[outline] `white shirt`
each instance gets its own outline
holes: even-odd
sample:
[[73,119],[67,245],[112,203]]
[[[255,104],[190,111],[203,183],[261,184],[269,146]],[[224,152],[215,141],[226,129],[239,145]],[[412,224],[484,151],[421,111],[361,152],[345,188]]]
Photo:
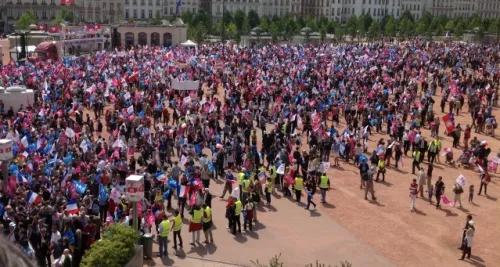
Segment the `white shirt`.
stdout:
[[61,240],[61,236],[59,231],[54,232],[56,233],[52,232],[51,237],[51,244],[55,245],[60,238]]

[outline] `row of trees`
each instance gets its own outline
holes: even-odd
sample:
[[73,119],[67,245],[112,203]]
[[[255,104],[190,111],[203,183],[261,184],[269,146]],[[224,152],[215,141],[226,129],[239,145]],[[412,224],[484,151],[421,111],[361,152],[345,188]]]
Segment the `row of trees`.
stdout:
[[211,15],[202,10],[195,14],[188,11],[182,15],[183,21],[189,25],[188,32],[189,38],[199,42],[204,40],[208,34],[222,36],[226,39],[232,39],[239,41],[241,35],[246,35],[257,26],[277,41],[279,39],[289,40],[306,26],[314,32],[318,32],[323,40],[326,38],[327,34],[334,34],[337,38],[342,40],[348,35],[351,40],[372,39],[382,36],[406,38],[412,36],[425,36],[429,38],[436,36],[442,36],[448,33],[460,38],[466,31],[474,32],[481,40],[487,32],[500,36],[500,19],[486,18],[482,19],[477,15],[466,18],[459,17],[451,19],[443,15],[435,16],[427,12],[420,19],[416,20],[409,11],[405,11],[398,19],[387,15],[379,21],[373,18],[368,14],[363,14],[359,16],[351,16],[342,25],[339,21],[329,20],[325,17],[314,18],[310,17],[306,18],[302,17],[295,18],[289,14],[280,17],[276,16],[270,17],[266,16],[260,17],[253,9],[247,13],[240,10],[233,13],[225,11],[223,18],[213,25]]
[[[31,24],[33,24],[37,25],[37,19],[35,15],[30,11],[24,11],[18,19],[16,23],[16,28],[20,30],[27,30]],[[74,16],[72,10],[62,8],[57,14],[55,18],[52,22],[53,25],[58,25],[64,22],[67,22],[72,23],[74,20]]]

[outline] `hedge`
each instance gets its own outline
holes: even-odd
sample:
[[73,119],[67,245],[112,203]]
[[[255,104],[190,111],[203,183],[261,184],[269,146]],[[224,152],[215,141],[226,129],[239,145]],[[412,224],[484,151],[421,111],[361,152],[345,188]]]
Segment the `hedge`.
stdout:
[[80,267],[120,267],[125,266],[134,255],[135,251],[135,245],[139,237],[139,236],[132,227],[121,224],[112,224],[104,230],[103,238],[92,245],[89,251],[85,255],[81,263]]

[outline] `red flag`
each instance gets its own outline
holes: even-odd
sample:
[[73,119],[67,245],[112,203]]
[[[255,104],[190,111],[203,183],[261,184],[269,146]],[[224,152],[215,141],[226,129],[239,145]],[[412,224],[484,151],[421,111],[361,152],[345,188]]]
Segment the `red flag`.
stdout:
[[455,127],[448,114],[447,114],[443,116],[443,120],[448,133],[452,133]]

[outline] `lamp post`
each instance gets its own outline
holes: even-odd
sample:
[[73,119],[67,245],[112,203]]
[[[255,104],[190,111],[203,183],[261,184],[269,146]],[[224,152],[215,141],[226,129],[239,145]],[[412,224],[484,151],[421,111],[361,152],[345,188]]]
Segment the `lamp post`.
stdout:
[[225,42],[224,44],[225,26],[225,0],[222,0],[222,32],[221,36],[222,46],[222,54],[224,57],[224,50]]

